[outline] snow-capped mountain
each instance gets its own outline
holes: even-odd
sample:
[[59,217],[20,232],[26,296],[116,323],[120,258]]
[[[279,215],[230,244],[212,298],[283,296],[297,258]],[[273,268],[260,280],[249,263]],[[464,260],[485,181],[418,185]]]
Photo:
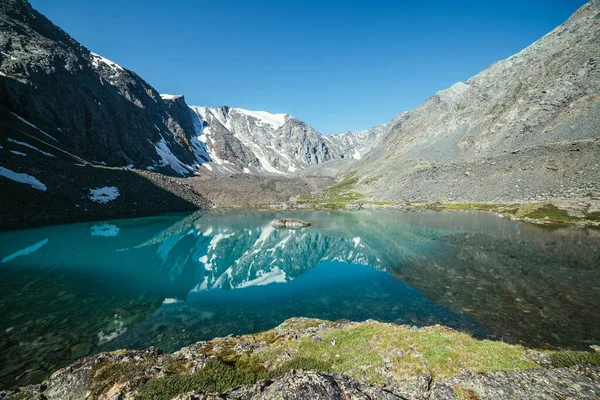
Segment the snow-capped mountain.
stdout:
[[252,111],[224,106],[216,108],[200,106],[190,107],[202,121],[202,129],[198,133],[200,140],[205,143],[212,161],[202,164],[205,168],[222,173],[251,173],[288,175],[314,164],[319,164],[330,160],[344,158],[359,158],[375,142],[374,138],[383,131],[382,126],[377,126],[367,131],[357,132],[350,132],[340,135],[325,136],[304,122],[286,114],[274,114],[263,111]]

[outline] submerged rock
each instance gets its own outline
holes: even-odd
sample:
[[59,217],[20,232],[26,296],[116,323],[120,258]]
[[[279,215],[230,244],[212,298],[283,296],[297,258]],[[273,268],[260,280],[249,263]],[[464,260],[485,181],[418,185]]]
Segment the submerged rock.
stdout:
[[297,229],[305,227],[311,226],[311,222],[301,220],[293,218],[279,218],[271,221],[271,225],[275,228],[280,229],[284,228],[291,229]]

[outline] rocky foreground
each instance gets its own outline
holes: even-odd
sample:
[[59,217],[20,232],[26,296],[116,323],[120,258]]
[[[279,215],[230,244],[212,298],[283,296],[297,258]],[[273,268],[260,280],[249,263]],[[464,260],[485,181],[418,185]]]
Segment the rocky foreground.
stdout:
[[600,395],[600,354],[592,352],[540,352],[501,342],[474,339],[468,335],[442,326],[419,328],[368,321],[360,323],[345,321],[332,322],[303,318],[293,318],[270,331],[237,337],[231,336],[194,344],[170,355],[154,348],[143,350],[122,350],[90,356],[56,372],[42,384],[0,393],[1,399],[271,399],[508,399],[597,399]]

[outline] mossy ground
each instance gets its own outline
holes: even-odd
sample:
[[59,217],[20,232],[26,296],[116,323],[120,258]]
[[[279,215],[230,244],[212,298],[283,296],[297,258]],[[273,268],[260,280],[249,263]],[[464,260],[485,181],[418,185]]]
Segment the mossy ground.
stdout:
[[[156,358],[125,357],[117,361],[104,360],[94,369],[91,392],[98,397],[125,385],[133,386],[138,399],[169,399],[178,394],[192,391],[218,393],[239,385],[251,384],[263,379],[274,379],[292,370],[300,369],[342,373],[369,383],[392,383],[422,374],[430,374],[434,380],[467,372],[473,373],[500,370],[523,370],[540,367],[529,358],[525,347],[495,341],[474,339],[470,335],[442,326],[436,326],[417,329],[372,321],[356,324],[341,321],[337,323],[304,318],[287,321],[275,329],[257,334],[214,339],[190,350],[200,358],[208,357],[208,361],[199,371],[193,372],[188,360],[176,355],[161,355]],[[600,354],[580,352],[546,352],[554,366],[569,366],[582,363],[600,364]],[[477,393],[455,387],[458,398],[474,399]]]
[[356,203],[364,199],[366,196],[356,191],[355,186],[359,183],[360,178],[355,171],[346,175],[340,182],[321,191],[313,194],[302,195],[298,197],[298,203],[302,208],[319,209],[339,209],[344,208],[350,204]]
[[477,203],[446,203],[442,204],[438,203],[428,204],[424,203],[422,204],[414,204],[412,208],[421,209],[448,210],[470,210],[491,211],[506,215],[510,215],[520,219],[527,218],[542,222],[555,224],[592,223],[600,221],[600,212],[588,212],[587,209],[582,210],[583,218],[569,214],[567,210],[562,209],[552,204],[536,204],[532,203],[518,204],[499,204]]

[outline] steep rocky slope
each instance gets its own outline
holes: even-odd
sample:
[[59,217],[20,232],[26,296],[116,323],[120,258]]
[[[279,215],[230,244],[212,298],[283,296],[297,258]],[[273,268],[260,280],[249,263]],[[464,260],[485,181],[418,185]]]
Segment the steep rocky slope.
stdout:
[[580,8],[569,20],[521,52],[497,63],[465,82],[461,82],[437,93],[414,110],[400,114],[390,122],[376,147],[358,162],[337,162],[310,169],[307,173],[342,174],[357,170],[360,177],[356,189],[378,200],[391,201],[401,200],[524,201],[565,197],[580,197],[600,190],[600,46],[600,2],[595,0]]
[[[48,140],[88,161],[110,166],[126,166],[156,169],[167,173],[183,175],[193,172],[193,165],[203,161],[194,151],[192,140],[195,136],[190,113],[172,113],[170,105],[147,83],[133,72],[87,49],[35,10],[25,0],[7,0],[0,3],[0,105],[15,115],[38,127],[37,138]],[[16,126],[15,119],[2,119],[4,125]]]

